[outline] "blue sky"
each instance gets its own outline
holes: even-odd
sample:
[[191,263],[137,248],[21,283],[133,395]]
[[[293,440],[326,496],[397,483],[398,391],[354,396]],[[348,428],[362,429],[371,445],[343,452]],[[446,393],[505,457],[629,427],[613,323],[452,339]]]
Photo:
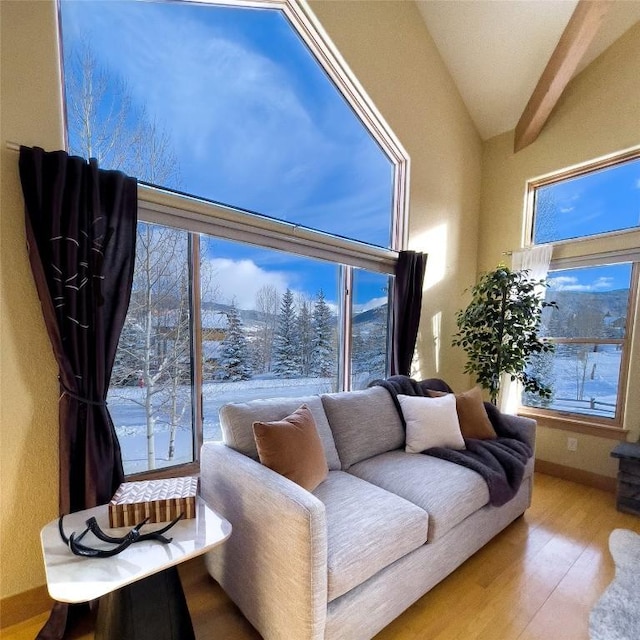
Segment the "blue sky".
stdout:
[[536,219],[534,238],[537,243],[549,242],[625,229],[640,225],[640,158],[634,160],[539,188],[537,192]]
[[[191,3],[161,3],[97,0],[62,0],[64,54],[68,58],[83,39],[89,43],[99,65],[124,81],[133,103],[168,132],[180,166],[181,185],[168,185],[201,197],[380,246],[389,246],[393,180],[393,167],[279,11],[260,9],[243,9]],[[313,293],[322,287],[329,298],[336,287],[335,267],[280,254],[229,243],[218,243],[215,260],[251,260],[262,269],[276,270],[281,283]],[[361,294],[374,298],[379,287],[372,286],[368,295],[364,281]]]
[[[549,291],[568,291],[603,292],[621,289],[629,289],[631,274],[631,263],[625,263],[612,265],[552,271],[548,279]],[[547,297],[554,297],[550,293]]]
[[[536,194],[534,239],[536,243],[551,242],[627,229],[640,226],[640,158],[538,188]],[[561,272],[550,280],[551,288],[557,290],[590,291],[602,291],[628,288],[630,283],[630,265],[613,265],[603,267],[568,270]]]

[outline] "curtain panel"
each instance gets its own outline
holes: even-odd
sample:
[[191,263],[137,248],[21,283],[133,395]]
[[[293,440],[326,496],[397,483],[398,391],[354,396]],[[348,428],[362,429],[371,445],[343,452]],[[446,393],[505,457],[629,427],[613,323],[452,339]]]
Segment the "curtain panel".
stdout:
[[420,320],[422,301],[422,291],[427,259],[427,254],[411,251],[400,251],[398,259],[394,283],[392,316],[393,328],[391,350],[391,375],[409,375],[417,337]]
[[[547,244],[545,245],[538,245],[512,253],[512,271],[528,270],[530,278],[537,280],[546,280],[553,251],[553,245]],[[518,411],[522,394],[521,384],[516,380],[512,382],[510,374],[502,374],[497,403],[499,408],[503,413],[514,414]],[[544,298],[546,288],[543,285],[537,288],[537,297]]]
[[71,157],[64,151],[46,152],[39,148],[21,147],[19,166],[25,204],[26,229],[29,257],[48,332],[59,369],[60,395],[59,408],[60,430],[59,446],[60,452],[59,507],[62,514],[108,502],[124,477],[120,448],[106,402],[109,381],[120,334],[127,312],[133,277],[137,216],[137,182],[119,172],[99,170],[95,159],[88,162],[78,157]]

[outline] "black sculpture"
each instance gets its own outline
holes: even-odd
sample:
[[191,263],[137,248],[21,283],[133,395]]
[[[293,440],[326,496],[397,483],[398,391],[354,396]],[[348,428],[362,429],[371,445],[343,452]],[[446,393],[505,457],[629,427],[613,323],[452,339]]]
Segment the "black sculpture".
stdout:
[[[141,534],[140,529],[149,521],[148,517],[136,525],[125,535],[121,537],[114,537],[107,534],[100,528],[94,516],[86,520],[86,529],[78,535],[74,532],[67,537],[63,528],[63,516],[59,517],[58,526],[61,538],[73,553],[78,556],[106,558],[116,555],[134,543],[146,540],[156,540],[166,544],[171,542],[173,538],[168,538],[163,535],[184,516],[181,512],[177,517],[164,527],[152,532]],[[108,543],[117,545],[110,549],[98,549],[82,544],[81,541],[90,530],[98,539]]]

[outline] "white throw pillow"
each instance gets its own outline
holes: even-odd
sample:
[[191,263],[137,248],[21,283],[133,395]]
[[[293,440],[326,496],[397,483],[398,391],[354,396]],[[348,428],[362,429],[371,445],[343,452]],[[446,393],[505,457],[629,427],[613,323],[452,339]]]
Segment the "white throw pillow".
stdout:
[[465,447],[456,410],[456,399],[454,394],[449,394],[439,397],[428,397],[397,395],[406,424],[406,442],[405,451],[413,453],[419,453],[431,447],[445,447],[455,449],[464,449]]

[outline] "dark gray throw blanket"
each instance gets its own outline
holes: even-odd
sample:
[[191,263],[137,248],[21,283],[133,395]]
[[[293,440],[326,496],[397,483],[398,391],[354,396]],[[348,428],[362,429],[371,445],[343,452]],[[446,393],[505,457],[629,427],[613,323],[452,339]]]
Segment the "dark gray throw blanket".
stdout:
[[[527,460],[532,456],[532,448],[517,431],[508,424],[503,415],[492,403],[484,402],[485,408],[498,437],[490,440],[483,440],[464,438],[466,449],[460,450],[438,447],[427,449],[423,453],[462,465],[480,474],[486,482],[489,490],[491,505],[501,506],[514,497],[518,490],[522,481]],[[384,380],[373,381],[369,386],[382,386],[390,393],[404,427],[406,426],[397,395],[428,396],[428,390],[441,391],[452,393],[452,389],[442,380],[436,378],[418,381],[406,376],[396,375]]]

